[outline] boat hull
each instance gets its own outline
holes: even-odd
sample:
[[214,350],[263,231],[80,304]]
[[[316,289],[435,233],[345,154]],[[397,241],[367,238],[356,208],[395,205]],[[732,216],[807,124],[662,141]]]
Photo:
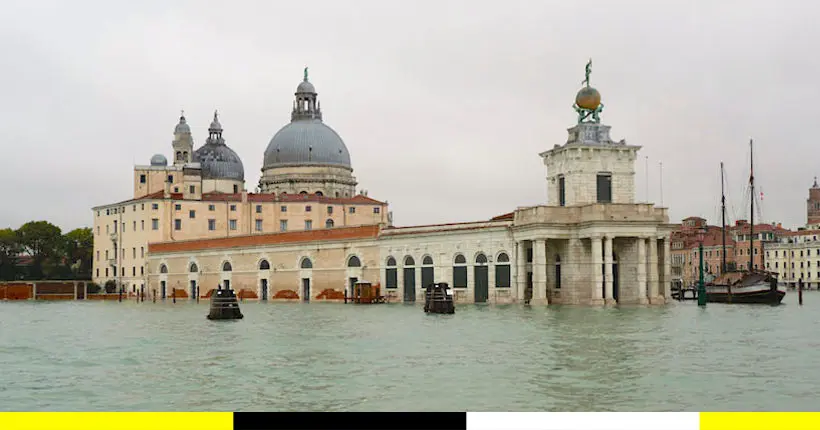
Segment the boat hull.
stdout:
[[707,287],[706,296],[708,302],[719,303],[758,304],[780,304],[786,293],[785,289],[779,286],[773,290],[770,283],[766,282],[759,282],[751,285],[735,287],[730,288],[725,286],[713,286]]

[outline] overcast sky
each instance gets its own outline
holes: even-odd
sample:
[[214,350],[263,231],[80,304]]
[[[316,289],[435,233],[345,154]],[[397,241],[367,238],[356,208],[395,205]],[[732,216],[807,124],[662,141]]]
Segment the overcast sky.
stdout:
[[218,108],[227,143],[243,159],[248,190],[258,183],[264,150],[274,133],[289,121],[293,94],[307,65],[321,101],[325,121],[341,135],[350,151],[355,175],[370,197],[389,201],[396,225],[482,220],[524,206],[546,203],[546,170],[537,153],[564,143],[577,117],[571,107],[588,59],[593,58],[592,84],[603,94],[602,122],[612,126],[612,138],[641,146],[636,177],[637,200],[661,201],[660,161],[663,165],[663,201],[674,223],[692,214],[718,221],[719,161],[725,161],[729,182],[730,218],[749,216],[742,195],[748,176],[749,138],[755,138],[756,182],[764,193],[762,212],[765,221],[780,221],[790,227],[804,224],[807,190],[820,170],[820,147],[812,127],[818,122],[818,5],[810,1],[499,1],[391,0],[365,1],[49,1],[4,1],[0,22],[0,96],[4,154],[0,161],[4,201],[0,225],[15,227],[32,219],[46,219],[66,229],[92,225],[91,207],[130,198],[132,191],[132,167],[161,152],[171,159],[172,131],[183,108],[198,146],[204,143],[213,110]]

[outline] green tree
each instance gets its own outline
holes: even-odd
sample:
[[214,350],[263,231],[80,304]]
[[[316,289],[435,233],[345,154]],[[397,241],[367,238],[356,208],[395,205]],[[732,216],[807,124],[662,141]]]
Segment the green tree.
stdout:
[[63,237],[63,246],[67,264],[75,278],[89,279],[91,275],[93,247],[93,234],[91,228],[78,228],[66,233]]
[[20,248],[18,244],[18,239],[15,231],[9,228],[4,229],[0,229],[0,280],[14,280],[18,271],[16,265],[17,256],[20,251]]
[[46,221],[30,221],[21,226],[16,232],[18,242],[23,251],[27,253],[33,259],[29,274],[29,279],[42,279],[53,273],[54,268],[62,263],[63,254],[61,250],[63,243],[63,239],[60,228]]

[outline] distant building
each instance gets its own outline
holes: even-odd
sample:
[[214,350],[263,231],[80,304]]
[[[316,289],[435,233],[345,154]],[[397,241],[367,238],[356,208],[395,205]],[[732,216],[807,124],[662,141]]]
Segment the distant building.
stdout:
[[807,212],[806,227],[781,235],[776,242],[766,244],[765,252],[766,260],[766,269],[778,274],[779,281],[794,288],[802,278],[806,288],[820,288],[820,237],[820,190],[816,177],[813,184],[809,191],[809,197],[807,201]]

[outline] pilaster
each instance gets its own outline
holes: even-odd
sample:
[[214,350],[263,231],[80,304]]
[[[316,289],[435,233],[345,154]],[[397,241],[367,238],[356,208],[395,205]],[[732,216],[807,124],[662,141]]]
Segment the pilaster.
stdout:
[[649,302],[651,304],[657,304],[662,303],[662,299],[659,299],[658,251],[657,237],[651,236],[648,241],[649,255],[648,262],[649,272],[648,270]]
[[604,238],[603,248],[604,270],[604,282],[605,304],[616,304],[613,293],[613,254],[612,243],[613,239],[610,235]]
[[637,240],[637,248],[638,250],[637,263],[638,299],[638,304],[648,304],[647,291],[647,264],[646,245],[647,237],[639,237]]
[[603,290],[603,274],[602,270],[603,260],[603,249],[602,237],[594,236],[591,239],[591,267],[593,283],[590,296],[590,304],[604,304],[604,300],[602,296]]
[[517,280],[516,285],[516,297],[519,302],[523,303],[525,297],[526,285],[526,258],[527,258],[525,242],[522,240],[517,242],[517,252],[515,264],[517,272],[516,275]]
[[543,239],[538,239],[534,241],[533,250],[533,295],[531,304],[548,304],[548,301],[546,297],[546,241]]

